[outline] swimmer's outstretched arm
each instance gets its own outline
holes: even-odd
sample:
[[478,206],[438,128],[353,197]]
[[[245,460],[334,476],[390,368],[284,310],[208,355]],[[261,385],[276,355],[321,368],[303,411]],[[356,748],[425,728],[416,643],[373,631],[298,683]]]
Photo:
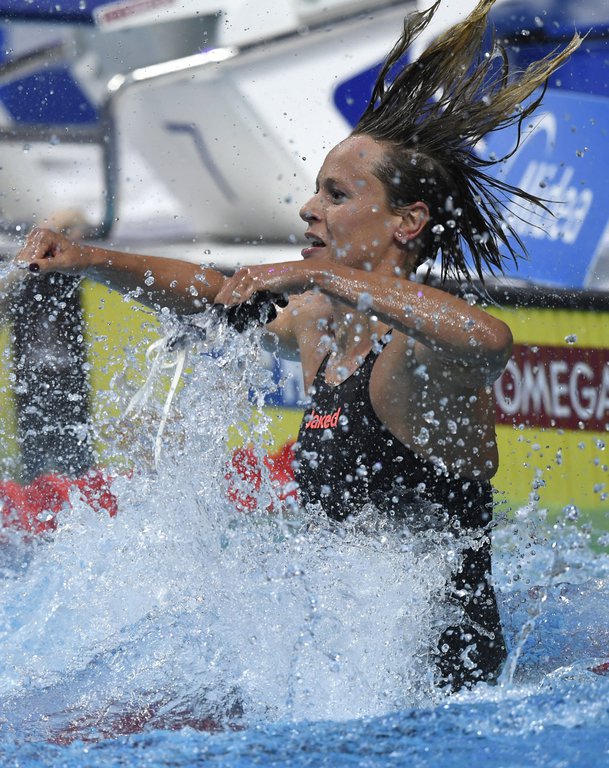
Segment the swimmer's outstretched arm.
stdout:
[[[483,310],[445,291],[411,281],[402,277],[366,271],[315,258],[302,261],[248,267],[240,270],[226,282],[217,295],[216,300],[228,304],[244,301],[254,292],[266,290],[276,293],[296,294],[316,289],[352,308],[377,317],[380,321],[413,338],[425,346],[423,350],[416,353],[422,362],[430,362],[439,356],[474,371],[479,371],[485,381],[492,382],[501,374],[510,356],[512,345],[512,337],[509,327]],[[425,360],[425,348],[430,358]]]
[[15,263],[35,273],[59,272],[65,274],[85,276],[110,287],[124,294],[133,294],[137,300],[157,310],[166,307],[180,314],[190,314],[198,312],[206,305],[214,302],[216,295],[226,280],[225,276],[217,270],[174,259],[120,252],[72,241],[61,234],[49,229],[34,229],[29,235],[24,246],[15,258]]

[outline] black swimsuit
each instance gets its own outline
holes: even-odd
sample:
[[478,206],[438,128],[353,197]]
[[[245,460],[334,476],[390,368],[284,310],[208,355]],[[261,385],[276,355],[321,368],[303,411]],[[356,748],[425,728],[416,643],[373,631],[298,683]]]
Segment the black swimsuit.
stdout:
[[[381,350],[381,345],[371,351],[359,369],[338,386],[331,386],[324,380],[328,357],[320,367],[311,389],[312,403],[307,407],[298,435],[295,472],[302,502],[307,505],[318,503],[330,519],[341,520],[358,513],[367,504],[417,530],[433,527],[472,531],[483,529],[491,521],[493,500],[491,484],[452,475],[437,465],[418,456],[392,435],[375,414],[369,395],[369,384],[373,366]],[[456,689],[478,681],[495,679],[505,658],[505,650],[494,591],[490,581],[491,560],[489,538],[484,535],[479,547],[465,550],[460,570],[454,576],[455,593],[466,617],[462,625],[445,630],[440,640],[437,662],[442,683]],[[469,662],[464,664],[463,659],[466,648]]]

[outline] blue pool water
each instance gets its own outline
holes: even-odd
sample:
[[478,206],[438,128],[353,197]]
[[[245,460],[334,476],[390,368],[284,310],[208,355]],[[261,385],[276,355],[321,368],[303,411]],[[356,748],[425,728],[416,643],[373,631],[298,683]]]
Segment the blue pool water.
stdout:
[[[601,537],[565,519],[550,527],[537,507],[522,510],[497,526],[495,573],[511,655],[501,683],[449,697],[435,689],[427,648],[447,620],[437,598],[458,555],[452,543],[435,535],[406,535],[366,521],[334,531],[315,518],[303,529],[302,512],[238,514],[226,498],[227,430],[231,424],[256,443],[264,441],[265,418],[251,424],[252,394],[272,387],[255,345],[220,335],[215,346],[227,345],[230,353],[198,356],[174,405],[164,434],[164,451],[156,469],[150,456],[162,401],[151,397],[143,413],[112,423],[117,452],[128,450],[135,470],[120,473],[114,484],[121,512],[114,518],[92,511],[76,494],[53,535],[32,542],[4,530],[0,547],[0,764],[8,766],[337,766],[609,766],[609,678],[589,670],[609,658],[609,559]],[[262,511],[274,501],[274,489],[265,482],[258,502]],[[130,387],[117,380],[108,398],[129,399]]]

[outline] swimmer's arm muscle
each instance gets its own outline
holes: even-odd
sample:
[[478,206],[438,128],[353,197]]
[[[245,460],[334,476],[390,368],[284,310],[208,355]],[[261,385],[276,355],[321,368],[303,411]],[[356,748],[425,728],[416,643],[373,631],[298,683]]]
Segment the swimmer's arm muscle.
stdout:
[[[238,270],[219,291],[216,300],[229,305],[244,302],[256,292],[265,291],[290,294],[290,305],[284,313],[289,313],[295,299],[304,302],[306,295],[314,308],[318,300],[337,299],[353,309],[358,309],[420,342],[417,346],[417,355],[424,364],[446,361],[467,370],[470,386],[493,382],[502,372],[511,352],[512,336],[507,325],[484,311],[444,291],[395,276],[366,271],[319,259],[246,267]],[[290,345],[295,339],[302,352],[305,323],[292,312],[292,317],[277,325],[280,344]],[[322,316],[313,310],[312,317]],[[266,327],[272,331],[274,323]]]

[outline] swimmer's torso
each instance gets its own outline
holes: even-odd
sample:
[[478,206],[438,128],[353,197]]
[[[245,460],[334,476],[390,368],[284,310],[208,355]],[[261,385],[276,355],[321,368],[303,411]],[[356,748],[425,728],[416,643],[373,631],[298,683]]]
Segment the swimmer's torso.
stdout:
[[[498,461],[494,424],[494,404],[491,387],[483,384],[462,367],[452,364],[403,334],[393,330],[390,341],[376,358],[369,377],[369,397],[373,412],[392,435],[419,457],[445,465],[452,472],[480,480],[490,479],[496,472]],[[298,312],[297,340],[306,391],[311,387],[322,365],[324,380],[333,385],[354,373],[360,361],[345,365],[331,353],[331,340],[319,320],[324,314],[324,297],[302,297],[302,307],[296,310],[298,297],[293,298],[289,304]],[[370,349],[363,348],[362,357],[366,356]]]
[[385,343],[386,339],[367,355],[361,366],[339,384],[331,385],[326,381],[327,357],[320,368],[310,389],[311,400],[305,411],[296,446],[296,476],[303,504],[318,504],[329,517],[339,520],[360,511],[369,503],[376,510],[405,520],[414,528],[445,527],[452,518],[458,518],[460,526],[477,529],[490,521],[492,501],[489,483],[455,476],[437,462],[427,461],[402,444],[387,428],[375,414],[369,395],[369,384],[372,372]]
[[[313,383],[309,389],[310,401],[305,410],[296,445],[296,476],[303,503],[318,503],[329,516],[335,519],[343,519],[369,502],[381,509],[389,510],[394,485],[413,475],[413,461],[405,462],[404,458],[413,459],[412,455],[387,429],[375,415],[368,395],[370,375],[378,354],[371,351],[361,366],[344,381],[334,386],[327,383],[325,377],[328,358],[323,362]],[[396,496],[393,507],[397,507],[399,500]]]

